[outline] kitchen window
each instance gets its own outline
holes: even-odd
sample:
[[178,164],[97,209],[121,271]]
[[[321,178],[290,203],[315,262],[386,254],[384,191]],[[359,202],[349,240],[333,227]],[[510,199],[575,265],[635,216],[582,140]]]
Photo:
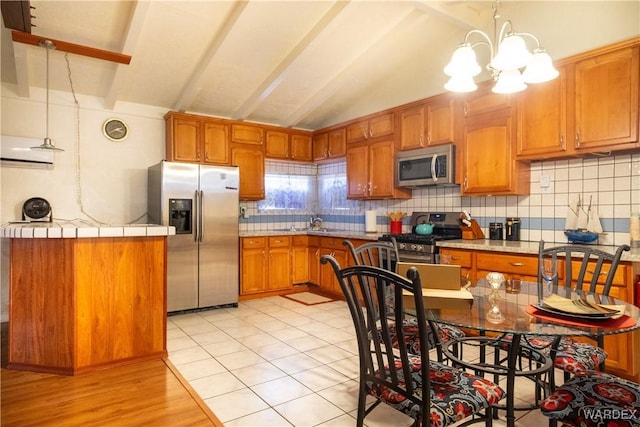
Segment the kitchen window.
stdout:
[[265,199],[258,202],[258,211],[264,211],[285,210],[290,211],[294,210],[301,211],[313,211],[315,195],[315,176],[303,175],[293,175],[271,174],[267,173],[265,176]]

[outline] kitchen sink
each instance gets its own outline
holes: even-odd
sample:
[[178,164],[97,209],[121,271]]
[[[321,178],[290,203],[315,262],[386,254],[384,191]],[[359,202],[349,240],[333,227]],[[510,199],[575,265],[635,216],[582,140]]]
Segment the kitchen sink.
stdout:
[[307,231],[314,232],[322,233],[335,232],[341,232],[345,231],[345,230],[334,228],[322,228],[318,229],[314,229],[316,230],[311,229]]
[[290,228],[286,228],[272,229],[268,231],[277,232],[301,232],[306,231],[315,233],[319,233],[340,232],[345,231],[345,230],[334,228],[322,228],[314,230],[306,228],[298,228],[288,227]]

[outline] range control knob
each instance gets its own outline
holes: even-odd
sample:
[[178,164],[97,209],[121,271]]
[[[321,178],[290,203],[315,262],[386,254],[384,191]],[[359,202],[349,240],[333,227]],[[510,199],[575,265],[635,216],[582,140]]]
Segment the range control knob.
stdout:
[[400,250],[404,250],[406,245],[403,243],[398,243],[398,249]]

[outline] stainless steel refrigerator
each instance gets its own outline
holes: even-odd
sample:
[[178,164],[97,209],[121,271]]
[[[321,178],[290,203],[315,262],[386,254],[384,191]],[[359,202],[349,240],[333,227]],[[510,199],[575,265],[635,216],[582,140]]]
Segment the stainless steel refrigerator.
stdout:
[[238,213],[239,209],[239,172],[237,167],[213,166],[162,161],[148,169],[148,214],[150,223],[175,226],[177,235],[168,237],[167,271],[167,312],[233,304],[237,307],[239,287]]

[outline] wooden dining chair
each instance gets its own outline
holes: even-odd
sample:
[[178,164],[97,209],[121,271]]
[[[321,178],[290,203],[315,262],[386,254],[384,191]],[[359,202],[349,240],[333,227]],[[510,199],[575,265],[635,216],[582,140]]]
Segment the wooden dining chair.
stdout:
[[[348,306],[355,327],[359,356],[359,384],[357,426],[363,426],[365,417],[382,402],[414,419],[414,426],[446,426],[471,417],[484,419],[487,426],[492,425],[493,406],[503,398],[505,391],[489,380],[430,359],[427,338],[429,328],[423,303],[421,281],[416,268],[409,270],[407,278],[378,267],[358,265],[342,269],[333,256],[326,255],[321,258],[321,262],[332,266]],[[401,322],[406,317],[405,297],[415,306],[418,334],[422,343],[419,354],[413,354],[404,346],[395,346],[389,330],[392,326]],[[388,292],[394,292],[395,304],[392,309],[385,303]],[[367,396],[373,396],[376,401],[367,408]],[[399,340],[403,340],[403,330],[398,328]],[[363,303],[358,299],[361,295]]]
[[542,402],[540,407],[542,414],[549,418],[549,427],[555,427],[559,422],[565,425],[587,427],[592,427],[608,425],[614,426],[640,426],[640,384],[610,374],[597,371],[580,371],[558,388]]
[[[390,271],[396,272],[396,264],[399,258],[397,243],[394,237],[391,237],[391,241],[378,241],[365,243],[356,247],[350,240],[345,239],[342,244],[348,247],[352,258],[355,265],[364,265],[373,266],[386,269]],[[465,336],[464,332],[454,326],[446,325],[435,325],[435,329],[439,335],[436,341],[430,329],[428,337],[431,349],[437,347],[438,358],[441,362],[444,358],[440,347],[453,339],[460,338]],[[415,353],[419,353],[419,349],[420,341],[417,335],[418,330],[415,318],[407,318],[402,323],[404,331],[405,344]],[[394,302],[393,292],[388,292],[388,304],[392,310]],[[395,325],[391,328],[390,332],[397,342],[398,337],[397,328]],[[423,278],[423,280],[428,280],[428,278]]]

